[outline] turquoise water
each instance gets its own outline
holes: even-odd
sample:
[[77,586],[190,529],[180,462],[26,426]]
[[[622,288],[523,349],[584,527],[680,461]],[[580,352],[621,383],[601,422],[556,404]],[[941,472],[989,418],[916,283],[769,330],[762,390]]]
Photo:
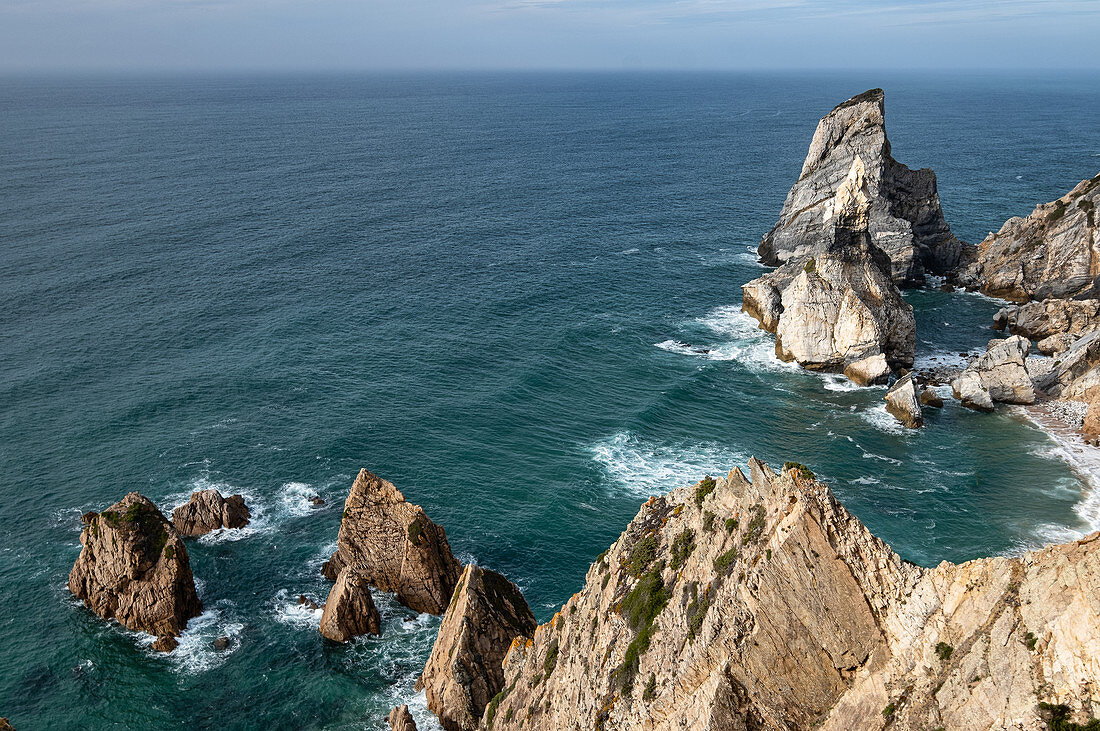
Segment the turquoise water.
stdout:
[[[906,433],[884,413],[881,389],[852,390],[841,379],[804,373],[775,361],[771,341],[738,312],[741,284],[762,272],[751,253],[799,171],[816,120],[838,101],[874,85],[886,87],[889,134],[900,161],[937,170],[946,216],[958,235],[972,242],[1100,169],[1100,78],[528,74],[278,78],[8,79],[0,81],[0,528],[0,710],[20,728],[377,728],[391,705],[408,699],[437,627],[380,595],[385,634],[341,648],[320,641],[315,616],[296,608],[298,593],[322,600],[328,588],[317,569],[334,545],[342,498],[360,466],[387,477],[445,527],[460,558],[501,570],[521,586],[541,620],[581,585],[587,566],[619,533],[646,496],[759,457],[811,464],[856,514],[907,558],[924,565],[1015,551],[1089,530],[1090,494],[1045,437],[1009,412],[988,416],[949,407],[928,413],[926,429]],[[206,610],[170,657],[152,653],[146,640],[96,619],[69,598],[64,582],[78,551],[79,516],[137,489],[168,509],[208,484],[247,495],[258,518],[246,532],[197,540],[189,548]],[[996,303],[973,295],[915,291],[920,358],[943,357],[984,344]],[[233,638],[228,653],[209,648],[222,633]],[[305,502],[315,492],[329,502],[318,511]]]

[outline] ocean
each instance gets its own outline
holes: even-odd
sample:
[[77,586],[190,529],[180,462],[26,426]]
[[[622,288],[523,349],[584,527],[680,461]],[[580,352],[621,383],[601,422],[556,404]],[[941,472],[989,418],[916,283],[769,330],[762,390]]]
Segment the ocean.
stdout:
[[[927,411],[923,430],[906,431],[884,412],[882,388],[856,389],[841,377],[808,373],[775,359],[772,338],[739,312],[740,286],[760,273],[754,252],[796,178],[818,118],[852,94],[882,85],[894,155],[904,164],[935,169],[946,217],[957,236],[972,243],[1100,170],[1100,77],[1075,72],[1059,75],[549,73],[160,77],[5,77],[0,82],[0,709],[19,729],[184,728],[380,729],[391,705],[409,701],[422,728],[437,728],[412,688],[439,626],[377,591],[384,635],[340,647],[321,641],[317,614],[296,605],[299,593],[323,602],[329,587],[318,568],[334,548],[343,498],[362,466],[390,480],[444,527],[459,558],[501,571],[521,587],[541,622],[582,585],[589,562],[614,540],[647,496],[743,465],[747,457],[806,463],[873,530],[907,559],[926,566],[1024,550],[1099,529],[1100,494],[1060,458],[1058,445],[1009,408],[989,416],[948,405]],[[94,617],[67,593],[66,577],[79,551],[80,516],[137,489],[167,511],[208,485],[247,496],[256,519],[245,531],[210,535],[188,545],[205,610],[170,656],[154,653],[145,638]],[[918,362],[947,362],[985,345],[997,301],[931,288],[906,292],[918,315]],[[223,634],[232,640],[226,652],[210,645]]]

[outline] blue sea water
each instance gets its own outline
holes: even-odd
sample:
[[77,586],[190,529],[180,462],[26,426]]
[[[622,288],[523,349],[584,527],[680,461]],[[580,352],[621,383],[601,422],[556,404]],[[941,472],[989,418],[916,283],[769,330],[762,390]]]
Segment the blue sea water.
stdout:
[[[1055,443],[1009,410],[985,416],[949,404],[918,431],[905,431],[884,412],[881,389],[852,389],[842,379],[805,373],[775,360],[772,341],[739,312],[740,285],[762,272],[752,252],[798,173],[816,121],[836,103],[873,85],[886,88],[889,137],[899,161],[936,170],[947,221],[971,243],[1100,170],[1100,78],[1075,74],[1054,77],[669,74],[623,73],[160,78],[7,78],[0,81],[0,712],[20,729],[73,728],[375,729],[393,704],[412,701],[422,728],[434,726],[411,688],[434,639],[438,619],[414,615],[379,593],[385,632],[342,648],[321,641],[317,615],[296,606],[299,593],[323,601],[328,588],[318,566],[334,547],[343,496],[361,466],[387,477],[445,527],[459,557],[500,570],[520,585],[541,620],[580,587],[589,562],[615,538],[647,496],[742,464],[748,456],[805,462],[830,483],[847,506],[906,558],[925,565],[1025,549],[1094,529],[1092,488],[1059,459]],[[258,517],[245,532],[200,538],[188,548],[206,609],[171,656],[151,652],[148,640],[97,619],[70,598],[64,583],[79,550],[79,515],[139,489],[167,511],[200,487],[246,494]],[[985,344],[996,301],[930,289],[906,293],[918,316],[918,357],[948,359]],[[232,639],[224,653],[209,644],[221,634]]]

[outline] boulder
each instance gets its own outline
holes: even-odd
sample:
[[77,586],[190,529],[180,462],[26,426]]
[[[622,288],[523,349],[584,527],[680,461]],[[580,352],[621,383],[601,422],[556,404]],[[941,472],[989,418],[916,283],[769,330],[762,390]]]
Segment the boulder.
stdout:
[[395,486],[364,469],[358,475],[345,502],[336,551],[321,569],[325,576],[334,581],[344,567],[354,565],[370,584],[384,591],[394,593],[400,602],[418,612],[442,614],[447,606],[461,571],[461,565],[454,557],[443,528],[430,520],[420,506],[409,503]]
[[101,513],[86,513],[82,518],[84,525],[80,538],[83,548],[69,575],[68,586],[71,592],[96,614],[105,619],[114,619],[128,629],[149,633],[159,638],[180,636],[189,620],[202,612],[202,604],[198,598],[186,548],[175,529],[151,501],[136,492],[132,492]]
[[442,623],[430,656],[415,689],[425,691],[428,707],[439,717],[441,725],[448,731],[470,731],[476,729],[486,707],[495,695],[503,689],[504,677],[502,661],[515,638],[531,636],[537,623],[520,590],[499,573],[469,564],[464,570]]
[[[952,384],[956,397],[963,401],[963,405],[982,410],[992,410],[992,402],[1018,404],[1033,404],[1036,400],[1035,388],[1026,365],[1027,354],[1030,349],[1030,343],[1025,337],[1013,336],[1006,339],[990,341],[986,353],[966,369]],[[978,392],[978,388],[986,393],[985,398]]]
[[1068,333],[1059,333],[1043,338],[1036,343],[1036,349],[1041,353],[1048,356],[1055,356],[1066,352],[1079,337]]
[[417,727],[407,705],[403,704],[392,709],[388,718],[388,722],[392,731],[417,731]]
[[237,493],[225,499],[217,489],[208,489],[192,493],[188,502],[173,511],[172,522],[179,534],[186,537],[197,537],[222,528],[237,529],[245,527],[250,521],[251,514],[242,496]]
[[1035,340],[1041,341],[1050,337],[1061,335],[1070,337],[1074,340],[1089,332],[1100,328],[1100,299],[1075,300],[1047,299],[1040,301],[1035,301],[1020,305],[1010,305],[999,310],[994,317],[994,328]]
[[1085,415],[1082,430],[1085,435],[1091,437],[1095,437],[1100,436],[1100,393],[1089,402]]
[[773,266],[806,259],[823,251],[834,238],[837,222],[836,211],[845,208],[854,192],[852,181],[857,177],[868,200],[868,228],[876,245],[887,254],[890,262],[886,272],[901,287],[923,283],[926,271],[942,275],[955,267],[965,246],[953,236],[941,210],[935,173],[928,169],[914,171],[893,159],[885,128],[884,91],[874,88],[844,102],[820,119],[799,177],[785,199],[779,220],[758,245],[762,262]]
[[935,390],[927,387],[921,390],[920,399],[921,406],[927,406],[937,408],[942,408],[944,404],[943,400]]
[[344,568],[338,576],[327,598],[320,622],[320,633],[329,640],[342,643],[366,634],[380,635],[381,631],[381,622],[379,613],[372,599],[366,574],[355,566]]
[[918,428],[923,426],[923,420],[920,397],[918,393],[916,384],[911,374],[907,374],[895,382],[886,393],[885,398],[887,411],[906,427],[911,428]]
[[1029,216],[1010,218],[996,234],[992,233],[966,256],[967,261],[953,276],[953,280],[969,289],[978,289],[988,295],[1022,303],[1034,300],[1059,299],[1083,299],[1100,297],[1097,281],[1097,251],[1100,247],[1096,209],[1100,201],[1100,175],[1080,183],[1069,193],[1055,201],[1039,205]]

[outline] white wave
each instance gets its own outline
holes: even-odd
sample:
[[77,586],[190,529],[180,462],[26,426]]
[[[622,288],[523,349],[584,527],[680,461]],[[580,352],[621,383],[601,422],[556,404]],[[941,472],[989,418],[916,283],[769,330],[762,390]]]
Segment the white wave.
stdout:
[[849,481],[853,484],[868,485],[873,485],[882,484],[881,481],[873,477],[864,476]]
[[881,403],[869,408],[860,410],[858,413],[860,418],[880,430],[889,433],[899,435],[910,435],[918,430],[909,429],[903,425],[893,416],[887,411],[885,403]]
[[618,252],[618,254],[623,255],[629,255],[639,253],[640,249],[636,248],[632,248]]
[[842,392],[847,392],[859,390],[864,388],[853,382],[845,376],[841,374],[825,373],[820,374],[823,381],[824,388],[829,391]]
[[628,432],[619,432],[590,446],[588,450],[615,487],[625,492],[646,496],[663,493],[678,487],[696,482],[706,475],[725,475],[732,467],[745,464],[748,457],[740,451],[712,443],[705,442],[681,446],[653,444],[640,439]]
[[302,482],[287,482],[281,486],[278,498],[281,511],[284,515],[291,517],[305,517],[325,506],[314,506],[310,500],[315,497],[319,497],[318,491],[310,484]]
[[749,315],[741,311],[740,305],[727,305],[713,310],[703,317],[696,319],[695,323],[704,327],[725,340],[710,346],[706,357],[711,360],[720,361],[737,361],[750,370],[763,371],[796,371],[801,370],[797,363],[788,363],[781,360],[775,355],[775,342],[772,336],[759,328],[757,322]]
[[915,356],[913,370],[929,370],[939,368],[956,368],[960,370],[965,369],[970,355],[962,356],[959,351],[949,351],[940,349],[927,352]]
[[[245,625],[231,616],[234,605],[230,600],[220,600],[216,605],[189,621],[186,629],[178,639],[179,646],[170,653],[165,654],[152,650],[151,646],[156,640],[154,636],[142,634],[137,636],[138,643],[146,647],[153,656],[165,658],[176,671],[188,674],[198,674],[221,666],[240,646],[240,637]],[[214,649],[213,642],[222,637],[230,639],[227,648],[223,650]]]
[[[272,609],[275,619],[280,623],[303,629],[318,630],[323,610],[321,606],[314,610],[307,605],[298,603],[298,594],[293,594],[284,589],[280,589],[272,600]],[[319,605],[323,605],[323,598],[308,597]]]

